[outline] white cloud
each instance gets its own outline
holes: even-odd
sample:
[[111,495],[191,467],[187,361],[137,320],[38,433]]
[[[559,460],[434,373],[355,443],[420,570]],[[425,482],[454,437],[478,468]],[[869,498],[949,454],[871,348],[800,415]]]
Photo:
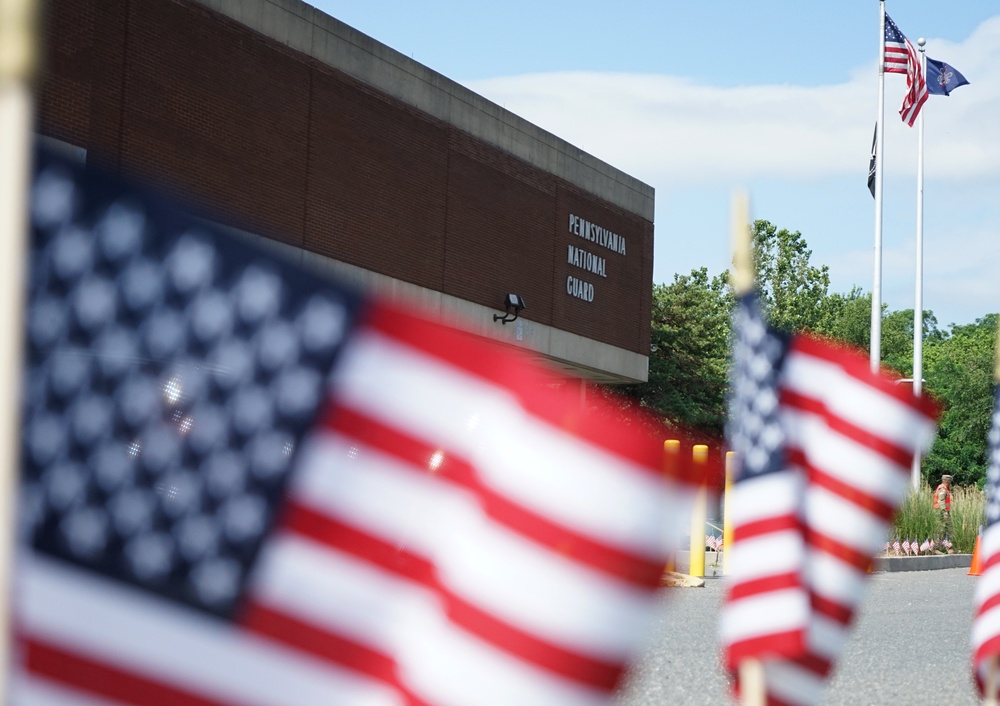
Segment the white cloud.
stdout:
[[[859,158],[869,151],[877,104],[877,72],[874,62],[853,72],[849,82],[828,86],[761,85],[726,88],[698,85],[689,80],[668,75],[567,72],[497,78],[469,83],[472,89],[607,162],[658,187],[693,180],[713,182],[765,177],[804,179],[857,173]],[[931,39],[928,53],[957,67],[972,83],[948,97],[931,96],[926,107],[925,165],[941,178],[1000,178],[1000,32],[1000,15],[983,23],[965,42],[958,44]],[[913,173],[916,159],[898,159],[898,155],[915,153],[916,129],[905,126],[896,116],[905,90],[905,76],[894,74],[885,76],[886,172]]]
[[[591,154],[655,187],[657,194],[654,282],[670,281],[674,273],[705,265],[714,274],[728,267],[728,242],[725,195],[732,186],[749,185],[759,190],[763,202],[754,215],[803,234],[817,255],[812,262],[830,265],[833,291],[846,291],[855,284],[871,291],[873,278],[872,201],[864,185],[879,94],[875,59],[851,72],[848,82],[824,86],[762,85],[723,87],[700,85],[689,79],[668,75],[570,72],[526,75],[471,82],[468,87]],[[930,96],[925,107],[925,308],[934,310],[942,323],[967,323],[998,307],[996,273],[1000,271],[1000,208],[994,197],[1000,187],[1000,22],[1000,15],[983,22],[963,43],[929,39],[928,56],[951,63],[971,82],[948,97]],[[916,151],[918,129],[905,126],[897,115],[906,88],[903,74],[885,76],[885,198],[882,300],[895,310],[913,307]]]

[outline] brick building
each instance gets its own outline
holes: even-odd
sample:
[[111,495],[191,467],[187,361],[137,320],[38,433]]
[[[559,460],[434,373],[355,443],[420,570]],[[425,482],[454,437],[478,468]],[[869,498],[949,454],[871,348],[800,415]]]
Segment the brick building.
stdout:
[[[37,132],[73,148],[83,158],[166,192],[203,216],[278,249],[310,266],[350,277],[387,295],[405,297],[433,313],[459,318],[468,329],[533,349],[581,378],[606,382],[635,382],[647,379],[653,254],[653,189],[437,73],[298,0],[48,0],[45,20],[44,72],[38,91]],[[508,293],[516,293],[528,304],[518,320],[505,326],[494,321]]]

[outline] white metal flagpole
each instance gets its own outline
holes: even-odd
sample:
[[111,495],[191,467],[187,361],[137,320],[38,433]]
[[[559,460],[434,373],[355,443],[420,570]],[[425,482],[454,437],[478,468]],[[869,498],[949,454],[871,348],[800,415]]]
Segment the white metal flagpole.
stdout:
[[[924,177],[923,173],[924,161],[924,109],[921,109],[918,118],[917,189],[916,244],[914,323],[913,356],[913,391],[915,396],[920,397],[922,393],[922,353],[923,319],[922,285],[923,269],[923,187]],[[921,455],[918,450],[914,456],[911,477],[912,486],[915,491],[919,489],[921,480]],[[920,37],[917,41],[921,57],[922,75],[926,76],[925,38]]]
[[882,264],[882,224],[883,218],[882,197],[883,193],[884,133],[883,127],[884,111],[884,73],[885,51],[885,17],[884,0],[880,0],[878,79],[878,106],[876,124],[875,205],[874,270],[872,298],[870,341],[870,363],[872,372],[878,372],[880,367],[881,353],[880,347],[881,339],[881,286]]
[[21,362],[23,333],[23,307],[27,244],[27,215],[32,107],[30,80],[34,70],[36,48],[35,18],[37,10],[35,0],[0,0],[0,265],[3,269],[0,279],[0,698],[6,702],[9,688],[8,678],[11,653],[10,581],[14,544],[14,513],[19,463]]

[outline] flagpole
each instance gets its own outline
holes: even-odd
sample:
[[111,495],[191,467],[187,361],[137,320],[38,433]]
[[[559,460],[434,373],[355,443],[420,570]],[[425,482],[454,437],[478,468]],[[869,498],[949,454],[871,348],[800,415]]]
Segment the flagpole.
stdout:
[[879,1],[880,14],[878,74],[878,104],[876,126],[875,214],[874,257],[874,275],[873,280],[870,341],[870,364],[872,372],[878,372],[880,368],[881,353],[880,349],[881,339],[881,286],[882,264],[882,228],[883,214],[882,197],[883,193],[884,133],[882,126],[884,115],[884,73],[885,51],[885,17],[884,0]]
[[[922,395],[922,353],[923,319],[922,283],[923,275],[923,199],[924,169],[924,110],[920,110],[918,117],[917,201],[916,226],[915,300],[914,309],[913,370],[913,391],[916,398]],[[919,490],[921,481],[921,454],[919,450],[914,454],[911,476],[913,491]],[[925,39],[921,36],[917,41],[921,57],[921,67],[925,77],[926,69]]]
[[24,283],[26,267],[27,239],[26,234],[32,112],[30,81],[35,69],[35,19],[37,8],[34,0],[0,0],[0,156],[0,260],[4,265],[0,281],[0,427],[0,533],[0,699],[6,700],[9,690],[8,672],[11,659],[11,622],[10,599],[11,567],[14,545],[14,512],[19,464],[21,359],[22,355]]

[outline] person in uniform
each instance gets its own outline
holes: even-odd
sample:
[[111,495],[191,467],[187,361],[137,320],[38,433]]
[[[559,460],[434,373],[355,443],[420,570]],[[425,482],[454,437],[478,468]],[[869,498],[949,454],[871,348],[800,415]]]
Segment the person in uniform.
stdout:
[[[950,488],[952,477],[951,475],[943,475],[940,483],[934,491],[933,500],[933,506],[938,516],[938,539],[942,542],[945,540],[951,541],[952,537],[952,526],[950,513],[951,509],[952,495]],[[947,550],[949,554],[954,553],[953,547],[949,546]]]

